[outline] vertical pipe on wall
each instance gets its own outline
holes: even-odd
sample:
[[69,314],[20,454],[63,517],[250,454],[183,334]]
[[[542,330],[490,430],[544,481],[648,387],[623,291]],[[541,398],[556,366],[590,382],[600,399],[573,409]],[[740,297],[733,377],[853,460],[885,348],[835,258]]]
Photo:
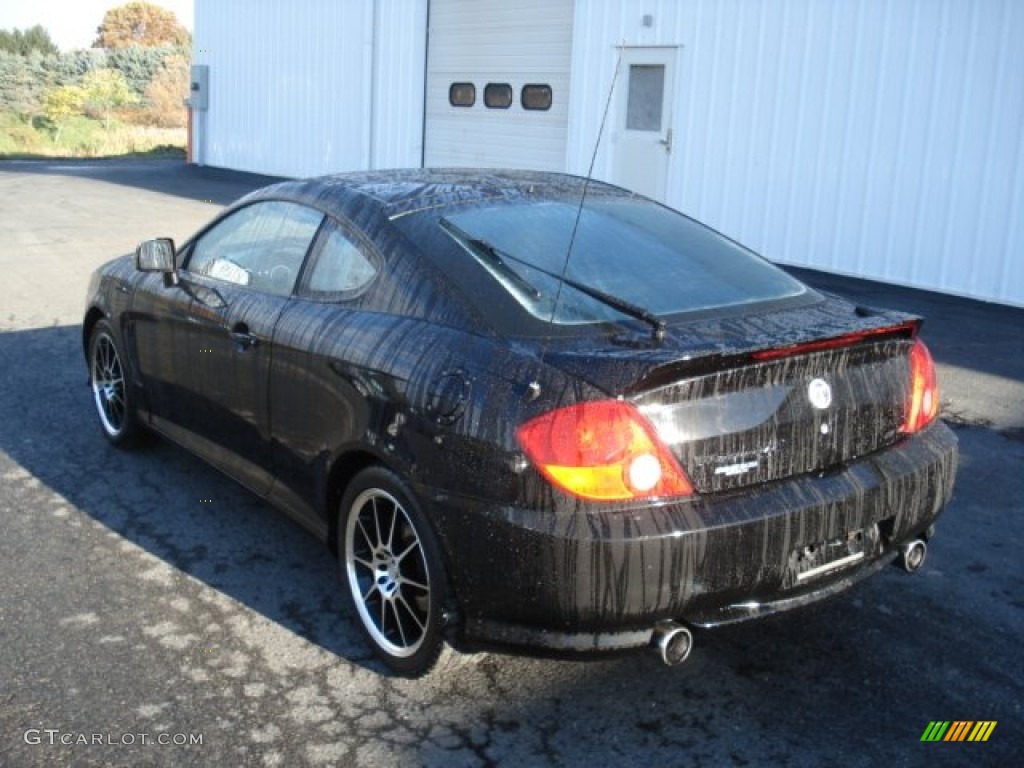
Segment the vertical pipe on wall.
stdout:
[[431,4],[431,0],[426,0],[425,40],[423,70],[423,106],[422,110],[420,167],[426,167],[425,157],[426,159],[428,92],[428,80],[430,48]]
[[187,99],[185,108],[187,116],[186,121],[187,131],[186,154],[186,164],[192,164],[194,155],[193,154],[193,112],[190,106],[187,105]]

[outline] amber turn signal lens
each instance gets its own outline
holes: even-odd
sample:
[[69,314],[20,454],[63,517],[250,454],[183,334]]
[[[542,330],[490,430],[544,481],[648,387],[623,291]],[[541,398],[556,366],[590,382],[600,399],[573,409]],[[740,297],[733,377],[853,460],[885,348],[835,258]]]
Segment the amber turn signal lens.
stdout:
[[520,427],[516,435],[528,458],[556,487],[582,498],[594,500],[632,500],[693,494],[693,487],[669,450],[659,438],[650,422],[630,404],[614,400],[601,400],[566,407],[541,415]]

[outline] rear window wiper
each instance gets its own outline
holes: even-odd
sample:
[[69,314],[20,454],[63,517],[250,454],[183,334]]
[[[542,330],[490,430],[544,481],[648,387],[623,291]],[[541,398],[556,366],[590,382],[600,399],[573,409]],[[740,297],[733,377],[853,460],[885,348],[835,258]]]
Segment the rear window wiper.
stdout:
[[654,340],[661,342],[664,338],[666,327],[666,322],[648,310],[630,302],[596,288],[586,285],[566,276],[558,276],[543,270],[538,270],[544,273],[556,278],[573,288],[627,315],[651,325]]
[[446,231],[466,246],[487,259],[489,263],[506,276],[535,300],[540,299],[542,295],[538,289],[508,265],[508,261],[515,262],[561,282],[590,297],[624,314],[649,324],[652,328],[654,341],[663,341],[666,327],[665,321],[644,308],[596,288],[586,285],[564,275],[559,275],[499,249],[488,241],[471,235],[446,218],[442,218],[439,223]]
[[507,278],[532,299],[537,302],[542,296],[540,290],[506,263],[505,258],[520,261],[505,253],[486,240],[472,236],[446,218],[441,218],[440,226],[462,244],[484,259],[503,276]]

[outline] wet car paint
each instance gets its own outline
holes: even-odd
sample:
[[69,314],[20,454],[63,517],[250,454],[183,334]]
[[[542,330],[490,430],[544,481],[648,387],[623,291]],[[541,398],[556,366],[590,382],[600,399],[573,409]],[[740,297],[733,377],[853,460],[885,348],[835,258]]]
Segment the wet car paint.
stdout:
[[[750,472],[715,475],[716,468],[741,467],[766,446],[763,419],[728,444],[705,448],[715,462],[703,473],[684,447],[675,453],[699,486],[696,498],[629,504],[585,503],[551,487],[523,457],[514,432],[528,418],[562,406],[611,396],[668,406],[727,396],[785,381],[786,361],[756,362],[751,353],[851,334],[914,326],[917,319],[815,295],[793,302],[672,322],[660,344],[629,328],[611,334],[554,334],[544,339],[506,337],[429,262],[395,221],[480,198],[518,200],[553,184],[558,194],[582,193],[582,179],[522,173],[407,172],[286,183],[252,194],[231,208],[266,199],[292,199],[342,219],[387,266],[371,290],[342,304],[241,292],[229,302],[236,316],[268,319],[257,350],[238,348],[226,334],[211,347],[186,328],[168,343],[143,343],[143,328],[161,334],[169,312],[186,321],[209,308],[216,283],[186,276],[182,286],[169,286],[136,272],[129,257],[110,263],[92,291],[84,334],[99,316],[111,317],[129,355],[134,383],[150,425],[205,458],[275,503],[332,545],[335,508],[347,477],[372,462],[387,466],[409,482],[435,526],[454,593],[452,639],[579,650],[646,645],[652,624],[667,617],[705,626],[753,617],[830,595],[894,557],[899,543],[927,533],[951,492],[956,463],[955,439],[940,422],[909,438],[898,435],[891,394],[905,386],[905,370],[896,370],[907,340],[887,338],[817,357],[822,376],[844,368],[850,355],[872,357],[878,365],[851,375],[861,392],[880,391],[871,434],[888,433],[882,447],[856,437],[865,414],[854,411],[829,432],[795,432],[787,438],[787,461],[758,463]],[[853,535],[865,538],[863,562],[798,584],[798,553]],[[238,393],[269,408],[219,408]],[[273,345],[255,380],[245,361]],[[182,385],[180,372],[205,370],[205,384]]]

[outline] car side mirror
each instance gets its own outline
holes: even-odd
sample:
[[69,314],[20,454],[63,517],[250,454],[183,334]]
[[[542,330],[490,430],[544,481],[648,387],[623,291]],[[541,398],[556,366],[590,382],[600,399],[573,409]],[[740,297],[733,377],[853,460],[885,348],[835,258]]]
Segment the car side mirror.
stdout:
[[177,284],[177,278],[175,264],[175,248],[173,240],[169,238],[154,238],[140,243],[136,249],[136,268],[143,272],[164,272],[166,284]]

